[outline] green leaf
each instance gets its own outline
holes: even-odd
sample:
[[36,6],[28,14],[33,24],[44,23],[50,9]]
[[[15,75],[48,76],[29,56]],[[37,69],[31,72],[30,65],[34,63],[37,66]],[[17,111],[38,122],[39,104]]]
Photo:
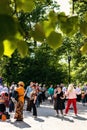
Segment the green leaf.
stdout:
[[83,0],[86,2],[87,2],[87,0]]
[[49,13],[49,17],[51,20],[52,21],[57,21],[57,15],[54,10],[51,10]]
[[58,21],[56,13],[52,10],[51,12],[50,10],[49,16],[47,21],[43,21],[42,24],[45,34],[46,37],[48,37],[52,31],[55,31],[56,27]]
[[28,52],[28,47],[26,42],[24,40],[22,35],[18,32],[17,32],[15,36],[15,42],[17,46],[17,49],[23,59],[27,54]]
[[68,21],[71,22],[72,25],[78,25],[78,16],[70,16],[72,17],[68,17]]
[[62,35],[61,34],[54,31],[52,32],[51,33],[48,37],[47,40],[47,42],[50,46],[51,47],[54,49],[55,49],[59,48],[62,44]]
[[71,31],[71,35],[72,35],[78,31],[79,27],[78,24],[79,26],[78,17],[79,16],[71,16],[73,17],[69,17],[67,20],[67,23],[70,28],[72,26],[73,29]]
[[0,41],[0,58],[3,56],[4,48],[2,41]]
[[2,39],[3,40],[8,38],[16,34],[17,29],[15,20],[13,20],[15,19],[8,15],[0,15],[0,39]]
[[0,0],[0,14],[11,14],[11,9],[9,5],[10,4],[10,0]]
[[73,28],[74,27],[67,24],[69,23],[65,22],[61,22],[60,24],[60,28],[63,33],[67,35],[68,35],[72,32]]
[[87,11],[83,14],[84,20],[87,24]]
[[49,16],[50,26],[54,28],[54,30],[58,21],[57,15],[54,11],[53,9],[51,12],[50,10]]
[[20,39],[17,43],[17,47],[18,51],[22,58],[25,58],[23,57],[27,56],[28,52],[28,46],[26,42],[22,40],[20,42]]
[[81,22],[80,25],[80,29],[81,33],[87,36],[87,24],[84,20],[84,22]]
[[60,12],[59,14],[58,12],[58,22],[66,22],[68,17],[69,16],[66,16],[64,12]]
[[82,47],[81,46],[80,50],[82,53],[83,54],[87,53],[87,40]]
[[77,16],[73,16],[68,18],[67,19],[65,22],[61,22],[60,25],[60,29],[61,27],[62,32],[69,36],[71,36],[77,32],[78,30],[78,17]]
[[48,21],[44,21],[42,24],[45,34],[46,38],[47,37],[49,36],[51,32],[55,30],[54,25],[53,27],[50,20]]
[[9,40],[5,40],[3,41],[4,49],[4,55],[9,56],[7,57],[11,57],[12,54],[17,47],[17,46],[14,39],[12,40],[13,39]]
[[34,0],[18,0],[16,1],[17,7],[17,9],[18,11],[23,10],[26,12],[31,12],[35,7],[35,5]]
[[42,24],[45,34],[46,37],[48,37],[52,31],[55,31],[56,27],[58,21],[56,13],[55,14],[54,10],[51,10],[49,14],[48,20],[43,21]]
[[11,56],[16,49],[18,49],[18,51],[23,59],[27,54],[28,52],[28,47],[26,42],[23,40],[23,37],[18,31],[14,37],[10,37],[10,39],[7,39],[3,41],[4,49],[4,55],[9,56],[7,57],[11,57]]
[[43,42],[45,38],[45,34],[43,28],[41,24],[37,24],[36,23],[35,28],[31,33],[32,37],[37,41]]

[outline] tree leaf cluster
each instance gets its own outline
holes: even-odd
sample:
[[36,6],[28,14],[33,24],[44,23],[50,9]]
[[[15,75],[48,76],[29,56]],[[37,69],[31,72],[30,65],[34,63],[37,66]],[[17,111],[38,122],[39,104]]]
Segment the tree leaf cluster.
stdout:
[[[62,12],[55,12],[53,6],[51,9],[52,2],[54,1],[50,0],[47,1],[43,0],[28,0],[30,1],[24,0],[2,0],[4,1],[0,1],[0,20],[1,18],[0,27],[0,45],[2,52],[1,50],[0,56],[3,56],[3,54],[7,56],[11,57],[12,53],[17,49],[21,56],[22,57],[26,56],[28,52],[26,38],[30,40],[31,39],[44,43],[44,42],[50,45],[53,49],[57,49],[58,48],[62,45],[63,41],[63,36],[65,35],[69,36],[73,36],[79,29],[83,35],[87,36],[87,30],[85,27],[87,23],[87,19],[86,18],[87,14],[86,14],[87,12],[85,12],[84,19],[84,21],[79,22],[79,16],[68,16],[66,15]],[[38,19],[43,16],[39,15],[39,11],[41,10],[40,6],[37,7],[39,8],[36,8],[37,6],[38,5],[43,5],[43,8],[47,6],[49,7],[46,17],[44,15],[44,18],[48,18],[46,19]],[[25,15],[22,16],[26,16],[26,14],[30,14],[27,16],[29,16],[28,20],[25,21],[24,17],[22,17],[24,22],[20,22],[21,11],[22,13],[23,11]],[[32,18],[34,18],[34,16],[37,17],[34,22],[32,22]],[[6,51],[5,43],[8,44],[8,48]],[[36,12],[36,16],[34,10],[38,9]],[[23,50],[21,46],[23,46],[24,49]],[[9,53],[8,55],[8,51],[9,49]],[[18,43],[20,42],[21,44]],[[15,44],[14,46],[12,45]],[[53,36],[53,40],[52,38]]]

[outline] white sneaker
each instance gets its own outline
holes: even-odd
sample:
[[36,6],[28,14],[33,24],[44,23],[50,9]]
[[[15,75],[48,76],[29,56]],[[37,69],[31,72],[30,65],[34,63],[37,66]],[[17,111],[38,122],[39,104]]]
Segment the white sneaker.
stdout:
[[54,115],[57,117],[59,117],[59,114]]
[[75,114],[75,118],[76,117],[79,115]]

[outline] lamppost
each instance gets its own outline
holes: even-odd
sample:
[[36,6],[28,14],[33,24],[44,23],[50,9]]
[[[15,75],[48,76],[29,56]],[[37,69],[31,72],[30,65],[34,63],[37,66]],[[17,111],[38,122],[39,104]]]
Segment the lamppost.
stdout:
[[69,54],[68,59],[68,71],[69,69],[68,77],[69,75],[68,80],[69,85],[71,81],[70,72],[70,68],[71,56]]

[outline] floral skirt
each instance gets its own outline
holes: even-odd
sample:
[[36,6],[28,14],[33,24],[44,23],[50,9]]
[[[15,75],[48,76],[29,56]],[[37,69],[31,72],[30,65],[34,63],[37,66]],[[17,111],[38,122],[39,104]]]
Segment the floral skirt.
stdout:
[[14,119],[24,120],[23,119],[23,111],[24,103],[20,101],[18,101],[16,105],[16,109]]

